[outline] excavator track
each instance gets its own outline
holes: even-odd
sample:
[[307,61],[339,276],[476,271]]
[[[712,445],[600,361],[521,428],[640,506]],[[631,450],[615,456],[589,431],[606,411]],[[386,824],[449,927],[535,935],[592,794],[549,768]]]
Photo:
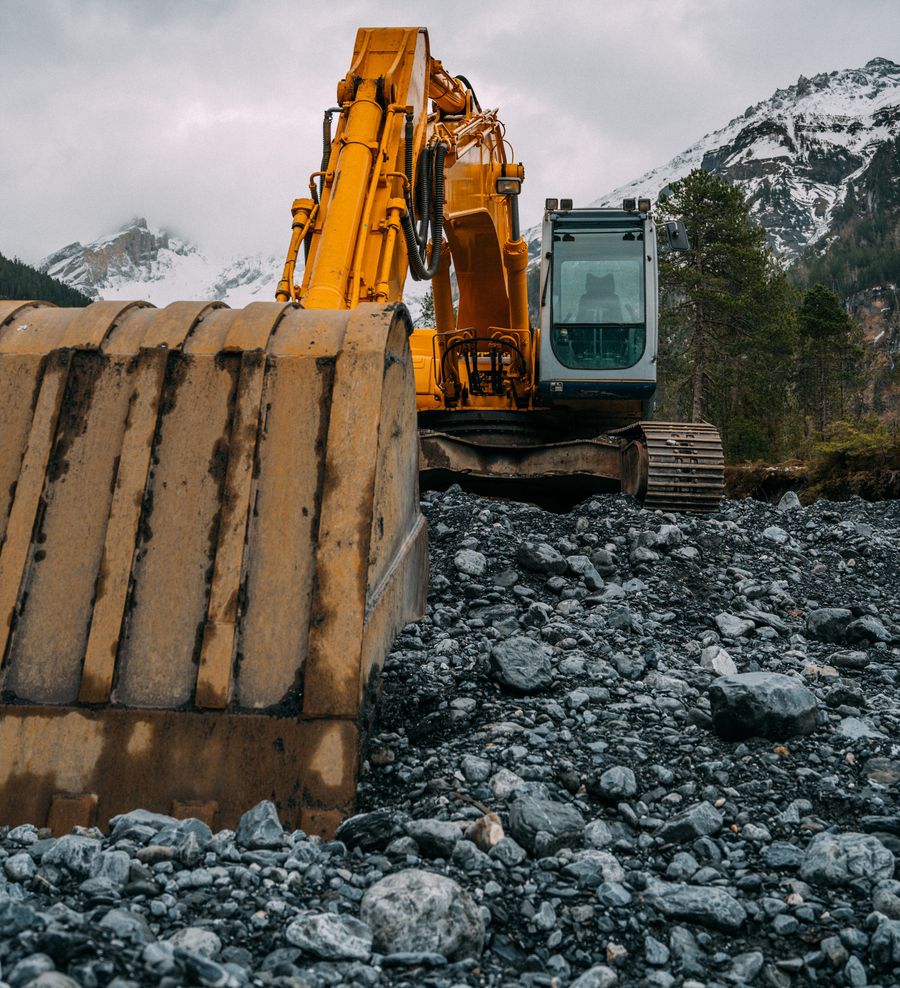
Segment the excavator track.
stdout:
[[681,423],[642,421],[618,434],[632,440],[632,482],[623,484],[628,491],[638,497],[648,509],[699,513],[710,513],[718,510],[724,491],[724,458],[720,436],[716,427],[708,423]]

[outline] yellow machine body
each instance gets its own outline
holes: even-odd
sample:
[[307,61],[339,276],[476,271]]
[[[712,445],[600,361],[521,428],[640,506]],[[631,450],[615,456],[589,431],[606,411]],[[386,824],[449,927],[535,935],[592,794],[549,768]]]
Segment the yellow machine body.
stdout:
[[[470,86],[431,56],[427,32],[420,28],[360,29],[349,70],[337,85],[338,121],[305,197],[293,201],[291,242],[274,301],[234,311],[212,302],[178,302],[160,310],[135,302],[96,302],[84,309],[63,310],[37,302],[0,303],[0,824],[47,823],[58,833],[76,824],[100,824],[136,806],[231,827],[259,799],[273,799],[285,824],[328,835],[353,807],[360,753],[383,660],[397,629],[423,614],[427,579],[426,531],[418,501],[418,469],[427,448],[440,464],[460,455],[440,436],[417,438],[417,411],[532,409],[539,332],[529,327],[526,286],[527,248],[519,233],[515,202],[524,169],[509,158],[497,111],[481,109]],[[401,297],[408,272],[433,279],[436,327],[413,330]],[[638,487],[642,451],[635,437],[591,448],[608,471],[617,472],[626,445]],[[515,457],[473,446],[471,472],[522,469]],[[578,473],[585,448],[570,447],[535,468],[556,476]],[[436,236],[412,228],[413,203],[426,204]],[[493,389],[475,387],[482,372],[493,374]],[[459,296],[455,310],[450,271],[451,257]]]

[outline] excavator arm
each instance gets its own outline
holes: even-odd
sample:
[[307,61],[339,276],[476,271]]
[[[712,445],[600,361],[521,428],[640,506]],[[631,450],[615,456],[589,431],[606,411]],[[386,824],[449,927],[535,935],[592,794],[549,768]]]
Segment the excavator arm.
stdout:
[[[508,161],[503,128],[495,110],[483,110],[466,79],[452,76],[430,52],[427,32],[420,28],[359,30],[351,68],[337,86],[338,106],[325,112],[322,165],[309,179],[310,196],[292,203],[292,236],[276,298],[305,308],[350,309],[363,302],[389,303],[402,300],[405,279],[433,280],[437,330],[414,336],[411,344],[419,366],[427,369],[450,406],[475,389],[469,377],[477,378],[477,352],[494,349],[503,389],[520,406],[531,392],[534,347],[528,316],[526,282],[527,248],[519,232],[517,197],[525,173],[521,164]],[[450,271],[452,262],[459,295],[458,314],[453,304]],[[301,249],[306,257],[301,284],[294,283]],[[329,132],[333,115],[338,114],[336,133]]]

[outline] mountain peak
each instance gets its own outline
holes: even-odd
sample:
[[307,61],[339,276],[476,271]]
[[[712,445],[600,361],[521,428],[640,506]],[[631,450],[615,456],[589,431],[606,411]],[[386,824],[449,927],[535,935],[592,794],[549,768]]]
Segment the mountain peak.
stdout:
[[593,205],[609,205],[635,195],[657,198],[660,192],[692,170],[700,167],[736,183],[745,195],[753,218],[766,228],[770,241],[788,264],[808,246],[823,241],[831,229],[836,210],[840,210],[852,185],[860,181],[879,149],[900,134],[900,66],[886,58],[873,58],[862,68],[818,73],[810,78],[801,75],[794,86],[777,90],[767,99],[756,104],[718,130],[706,136],[668,162],[596,201]]
[[273,297],[278,268],[277,259],[255,256],[209,259],[195,244],[164,229],[152,226],[145,217],[136,215],[113,232],[86,244],[75,242],[49,255],[40,264],[41,270],[94,298],[119,299],[145,299],[157,305],[165,305],[178,299],[203,298],[222,300],[235,305]]
[[864,67],[866,69],[887,74],[900,74],[900,65],[889,59],[881,57],[875,57],[866,63]]

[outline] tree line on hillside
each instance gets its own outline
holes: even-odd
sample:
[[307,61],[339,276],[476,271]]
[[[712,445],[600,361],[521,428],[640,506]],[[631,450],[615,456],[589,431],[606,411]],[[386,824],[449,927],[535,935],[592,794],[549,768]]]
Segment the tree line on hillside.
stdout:
[[661,253],[660,272],[661,294],[659,376],[662,393],[659,418],[713,421],[721,430],[727,459],[731,462],[756,459],[777,460],[809,453],[835,423],[863,419],[866,353],[861,328],[849,317],[841,297],[820,283],[802,292],[776,263],[761,227],[750,222],[740,189],[709,173],[697,169],[671,186],[659,204],[660,218],[683,218],[691,245],[687,252]]
[[13,300],[42,300],[59,306],[82,307],[90,304],[93,300],[67,285],[50,276],[15,258],[10,259],[0,254],[0,299]]

